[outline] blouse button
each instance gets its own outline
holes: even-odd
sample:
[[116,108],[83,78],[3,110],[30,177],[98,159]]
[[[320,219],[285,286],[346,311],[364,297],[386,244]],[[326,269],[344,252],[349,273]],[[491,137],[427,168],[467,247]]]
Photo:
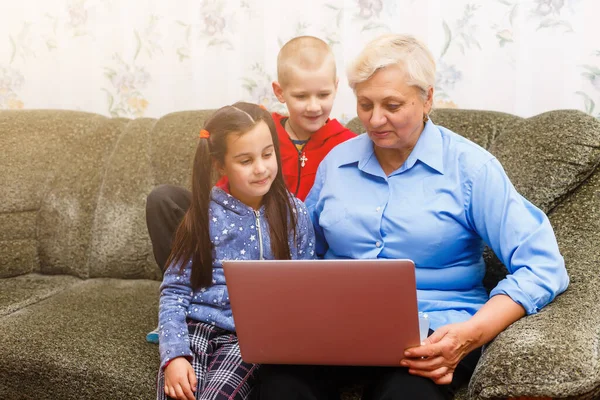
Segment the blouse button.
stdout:
[[375,245],[377,248],[381,247],[381,242],[379,241],[378,240],[375,244]]

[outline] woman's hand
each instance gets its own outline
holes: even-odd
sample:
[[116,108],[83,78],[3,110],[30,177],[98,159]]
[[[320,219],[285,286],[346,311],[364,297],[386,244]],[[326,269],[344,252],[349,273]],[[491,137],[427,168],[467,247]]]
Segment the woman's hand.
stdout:
[[170,361],[164,371],[165,385],[164,390],[166,395],[178,400],[195,400],[194,392],[196,391],[197,385],[197,379],[192,366],[186,358],[182,357],[178,357]]
[[451,324],[438,328],[434,333],[425,340],[421,346],[410,348],[405,351],[405,359],[401,361],[401,366],[409,367],[409,373],[420,376],[432,379],[436,384],[450,384],[452,380],[454,371],[461,360],[470,352],[478,347],[480,336],[468,321],[466,322]]
[[454,371],[459,363],[468,353],[490,341],[511,324],[526,314],[524,308],[506,295],[495,295],[487,301],[479,311],[470,319],[464,322],[446,325],[439,328],[419,346],[405,350],[405,359],[400,362],[401,366],[408,367],[410,373],[432,379],[437,384],[447,384],[451,383]]

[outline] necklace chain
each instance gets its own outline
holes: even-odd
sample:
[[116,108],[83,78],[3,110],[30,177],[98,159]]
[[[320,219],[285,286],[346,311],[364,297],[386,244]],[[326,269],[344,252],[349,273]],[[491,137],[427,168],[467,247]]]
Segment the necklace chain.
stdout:
[[292,127],[290,121],[289,117],[286,122],[287,127],[285,128],[288,132],[288,133],[293,135],[293,138],[295,138],[295,140],[308,140],[308,138],[304,139],[300,139],[300,138]]

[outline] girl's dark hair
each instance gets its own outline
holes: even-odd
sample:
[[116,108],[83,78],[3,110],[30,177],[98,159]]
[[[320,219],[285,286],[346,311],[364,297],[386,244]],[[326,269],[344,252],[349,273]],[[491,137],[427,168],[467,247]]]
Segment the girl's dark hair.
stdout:
[[210,133],[210,138],[199,140],[194,159],[192,177],[192,199],[191,204],[175,234],[170,255],[164,267],[167,267],[173,263],[182,263],[182,269],[188,260],[192,260],[191,284],[194,289],[210,286],[212,282],[213,258],[213,245],[210,239],[209,228],[209,212],[210,194],[217,174],[213,170],[213,164],[224,165],[227,136],[231,134],[242,135],[251,130],[262,121],[268,126],[273,141],[278,168],[278,172],[269,190],[263,198],[265,213],[270,229],[271,249],[275,259],[290,259],[289,233],[293,232],[295,238],[297,219],[293,209],[295,205],[287,189],[283,178],[279,143],[275,124],[269,112],[255,104],[239,102],[231,106],[226,106],[218,110],[206,121],[204,129]]

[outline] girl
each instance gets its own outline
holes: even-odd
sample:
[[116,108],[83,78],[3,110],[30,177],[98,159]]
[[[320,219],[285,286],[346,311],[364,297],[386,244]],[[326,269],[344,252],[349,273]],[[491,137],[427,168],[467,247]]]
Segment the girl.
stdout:
[[[297,259],[314,257],[314,232],[304,204],[290,195],[283,180],[277,133],[271,115],[257,105],[239,102],[219,109],[207,122],[201,133],[194,160],[192,175],[192,202],[175,235],[162,285],[159,309],[160,353],[161,363],[158,376],[157,399],[244,399],[248,398],[258,366],[246,363],[241,358],[222,266],[223,259]],[[213,187],[211,179],[215,172],[226,178],[219,182],[226,182]]]

